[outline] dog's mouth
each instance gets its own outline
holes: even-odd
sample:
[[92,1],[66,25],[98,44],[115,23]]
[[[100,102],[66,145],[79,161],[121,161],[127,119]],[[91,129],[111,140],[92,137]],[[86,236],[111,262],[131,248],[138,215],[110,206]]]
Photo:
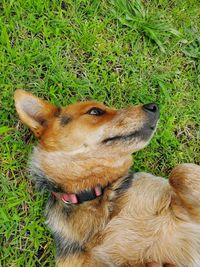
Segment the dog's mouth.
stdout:
[[128,141],[134,138],[136,138],[140,136],[140,131],[135,131],[131,133],[126,135],[118,135],[104,139],[102,142],[104,144],[110,143],[118,141]]
[[143,141],[148,141],[152,136],[156,129],[157,125],[158,118],[156,118],[154,122],[149,122],[139,129],[134,131],[127,134],[117,135],[106,138],[101,142],[104,144],[112,144],[118,142],[126,142],[130,143],[132,141],[136,139]]
[[159,117],[159,108],[156,104],[150,103],[152,104],[147,104],[142,106],[143,111],[144,109],[144,113],[146,116],[146,120],[141,128],[140,128],[128,133],[116,135],[105,138],[102,142],[103,144],[107,144],[109,145],[117,142],[121,142],[130,144],[136,140],[139,141],[145,142],[149,141],[155,131]]
[[125,142],[129,142],[133,140],[134,139],[138,139],[145,140],[149,139],[155,130],[156,128],[156,124],[149,127],[144,127],[139,130],[137,130],[125,135],[118,135],[110,137],[107,138],[102,141],[103,144],[111,144],[111,143],[120,141]]

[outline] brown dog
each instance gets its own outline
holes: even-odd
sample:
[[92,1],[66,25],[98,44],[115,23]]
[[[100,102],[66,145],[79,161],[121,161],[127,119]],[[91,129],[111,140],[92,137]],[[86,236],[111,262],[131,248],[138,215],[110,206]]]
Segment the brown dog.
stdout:
[[22,90],[17,90],[15,94],[16,108],[21,119],[34,133],[39,139],[39,145],[34,149],[31,166],[31,171],[39,189],[46,189],[51,193],[46,210],[47,222],[54,235],[57,246],[57,267],[76,267],[83,266],[87,267],[120,266],[145,266],[146,262],[156,261],[161,264],[172,262],[180,267],[200,267],[200,167],[193,164],[184,164],[177,167],[172,171],[169,181],[146,173],[133,173],[129,171],[132,161],[131,154],[147,145],[155,130],[159,114],[158,107],[154,104],[141,105],[121,110],[111,109],[98,102],[82,102],[61,109]]

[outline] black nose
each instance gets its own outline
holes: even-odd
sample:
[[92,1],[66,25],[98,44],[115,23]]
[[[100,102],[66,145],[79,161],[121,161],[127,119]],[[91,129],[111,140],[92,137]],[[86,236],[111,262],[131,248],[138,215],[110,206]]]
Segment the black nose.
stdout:
[[151,103],[143,105],[143,109],[148,112],[157,113],[159,110],[158,106],[154,103]]

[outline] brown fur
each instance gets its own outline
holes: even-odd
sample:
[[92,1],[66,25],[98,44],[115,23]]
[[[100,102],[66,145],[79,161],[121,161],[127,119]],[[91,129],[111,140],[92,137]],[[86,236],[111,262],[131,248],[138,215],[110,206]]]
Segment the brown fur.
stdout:
[[[90,201],[75,205],[67,205],[51,197],[46,210],[47,222],[55,236],[59,251],[56,259],[58,267],[77,267],[81,266],[94,267],[116,266],[125,267],[131,266],[142,267],[149,262],[156,261],[160,264],[171,262],[180,267],[200,267],[200,215],[199,210],[200,204],[200,167],[194,164],[181,164],[172,171],[169,181],[146,173],[136,173],[131,185],[125,183],[126,179],[131,179],[131,174],[127,174],[131,165],[131,153],[143,148],[149,141],[154,131],[158,117],[146,110],[142,105],[122,110],[117,110],[106,107],[100,103],[92,101],[79,103],[60,109],[22,90],[18,90],[15,94],[16,107],[21,119],[40,139],[39,145],[34,149],[32,160],[32,169],[40,180],[48,182],[61,188],[66,192],[77,193],[83,190],[92,188],[99,184],[106,187],[103,196]],[[95,116],[88,113],[93,106],[102,109],[105,113],[101,116]],[[122,135],[124,139],[117,138]],[[156,264],[147,266],[156,266]]]

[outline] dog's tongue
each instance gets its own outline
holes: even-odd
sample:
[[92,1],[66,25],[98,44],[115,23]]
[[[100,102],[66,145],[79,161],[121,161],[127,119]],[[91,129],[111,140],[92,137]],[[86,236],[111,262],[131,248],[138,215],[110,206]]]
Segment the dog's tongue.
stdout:
[[96,196],[100,196],[102,194],[102,190],[100,186],[97,186],[94,188]]
[[76,203],[78,203],[78,200],[76,195],[74,194],[70,194],[70,198],[71,202],[75,204]]

